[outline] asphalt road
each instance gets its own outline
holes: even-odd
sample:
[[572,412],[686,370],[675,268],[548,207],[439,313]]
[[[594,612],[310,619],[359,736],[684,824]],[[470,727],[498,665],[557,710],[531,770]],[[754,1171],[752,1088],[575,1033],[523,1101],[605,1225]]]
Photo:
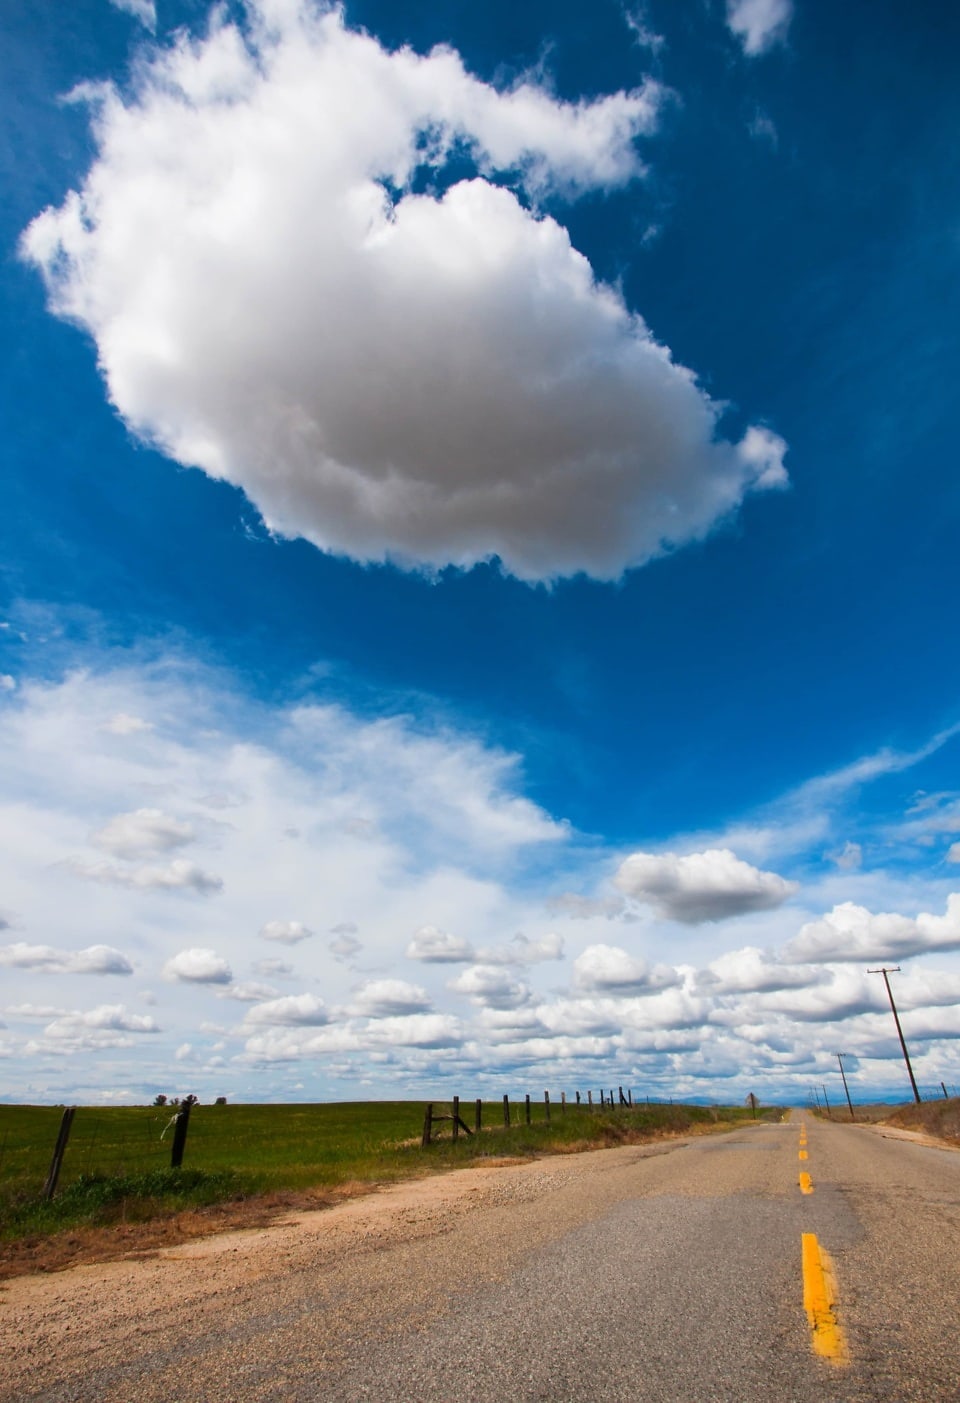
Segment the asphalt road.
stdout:
[[[759,1124],[677,1145],[626,1148],[459,1176],[448,1206],[438,1215],[416,1198],[391,1221],[382,1198],[378,1226],[336,1251],[320,1237],[297,1246],[267,1277],[251,1268],[231,1286],[158,1313],[144,1304],[141,1330],[128,1331],[138,1263],[99,1279],[94,1268],[77,1278],[97,1293],[96,1346],[60,1358],[38,1334],[32,1373],[0,1396],[17,1400],[216,1403],[420,1403],[514,1403],[669,1400],[673,1403],[846,1403],[850,1400],[960,1400],[960,1153],[897,1139],[874,1128],[822,1122],[795,1112],[784,1124]],[[832,1265],[814,1332],[804,1306],[803,1237]],[[814,1338],[839,1352],[834,1359],[814,1353]],[[76,1327],[82,1331],[83,1289],[75,1296]],[[808,1305],[817,1306],[813,1277],[806,1281]],[[800,1190],[800,1173],[810,1175],[810,1193]]]

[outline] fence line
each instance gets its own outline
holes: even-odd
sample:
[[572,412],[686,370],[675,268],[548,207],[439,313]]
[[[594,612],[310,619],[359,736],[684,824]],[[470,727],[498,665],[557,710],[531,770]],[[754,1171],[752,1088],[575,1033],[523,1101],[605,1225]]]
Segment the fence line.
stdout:
[[[425,1107],[421,1144],[424,1149],[436,1141],[435,1127],[441,1123],[450,1122],[452,1141],[458,1141],[461,1128],[468,1135],[480,1133],[482,1126],[482,1098],[475,1099],[475,1124],[472,1132],[460,1115],[460,1096],[454,1096],[449,1103],[439,1103],[452,1107],[449,1113],[438,1113],[435,1109],[436,1103],[428,1103]],[[615,1099],[613,1090],[599,1089],[599,1109],[624,1108],[635,1109],[632,1088],[626,1090],[620,1085]],[[503,1116],[503,1128],[508,1131],[512,1125],[510,1096],[505,1093],[502,1098]],[[525,1093],[523,1099],[523,1123],[528,1126],[533,1125],[532,1112],[533,1102],[529,1093]],[[545,1090],[543,1096],[544,1124],[551,1124],[551,1103],[549,1090]],[[594,1102],[592,1089],[587,1089],[586,1109],[592,1111],[598,1108]],[[565,1115],[567,1108],[567,1093],[561,1090],[559,1104],[561,1115]],[[577,1108],[583,1109],[581,1090],[576,1090],[575,1103]],[[651,1104],[648,1096],[645,1104]]]

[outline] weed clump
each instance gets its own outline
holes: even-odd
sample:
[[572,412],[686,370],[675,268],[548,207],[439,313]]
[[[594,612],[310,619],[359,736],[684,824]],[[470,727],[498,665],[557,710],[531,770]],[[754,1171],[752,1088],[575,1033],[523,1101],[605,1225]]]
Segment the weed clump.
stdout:
[[206,1205],[242,1196],[246,1187],[241,1176],[229,1170],[175,1169],[155,1169],[135,1174],[83,1174],[49,1201],[36,1195],[19,1194],[3,1206],[1,1236],[7,1239],[20,1237],[27,1233],[46,1233],[70,1225],[106,1226],[119,1222],[142,1221],[159,1213]]

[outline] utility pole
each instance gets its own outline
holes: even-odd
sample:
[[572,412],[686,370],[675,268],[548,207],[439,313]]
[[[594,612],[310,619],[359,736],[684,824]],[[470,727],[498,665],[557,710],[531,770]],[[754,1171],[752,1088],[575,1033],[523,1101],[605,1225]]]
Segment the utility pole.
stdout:
[[884,980],[895,1022],[899,1039],[916,1103],[921,1103],[921,1097],[919,1093],[910,1060],[889,981],[888,974],[894,972],[901,972],[901,967],[881,967],[877,969],[868,969],[867,973],[879,973],[883,975]]
[[842,1059],[846,1054],[837,1051],[836,1055],[839,1065],[845,1093],[850,1112],[851,1120],[855,1122],[855,1117],[854,1110],[847,1083]]
[[830,1108],[825,1085],[821,1084],[823,1095],[824,1104],[828,1118],[832,1120],[832,1114]]

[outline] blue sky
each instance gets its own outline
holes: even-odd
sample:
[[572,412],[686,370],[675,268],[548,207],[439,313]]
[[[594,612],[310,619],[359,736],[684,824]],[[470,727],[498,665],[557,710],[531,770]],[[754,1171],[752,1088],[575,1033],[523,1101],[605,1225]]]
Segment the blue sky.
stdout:
[[960,656],[954,642],[960,505],[948,387],[958,374],[957,17],[942,5],[759,0],[678,4],[349,4],[341,12],[301,0],[210,6],[200,0],[13,0],[4,7],[0,144],[6,497],[2,534],[0,897],[4,1079],[7,1100],[143,1100],[161,1090],[253,1100],[473,1094],[631,1084],[639,1093],[731,1099],[809,1095],[847,1050],[858,1096],[908,1091],[876,964],[904,962],[896,986],[922,1086],[960,1083]]

